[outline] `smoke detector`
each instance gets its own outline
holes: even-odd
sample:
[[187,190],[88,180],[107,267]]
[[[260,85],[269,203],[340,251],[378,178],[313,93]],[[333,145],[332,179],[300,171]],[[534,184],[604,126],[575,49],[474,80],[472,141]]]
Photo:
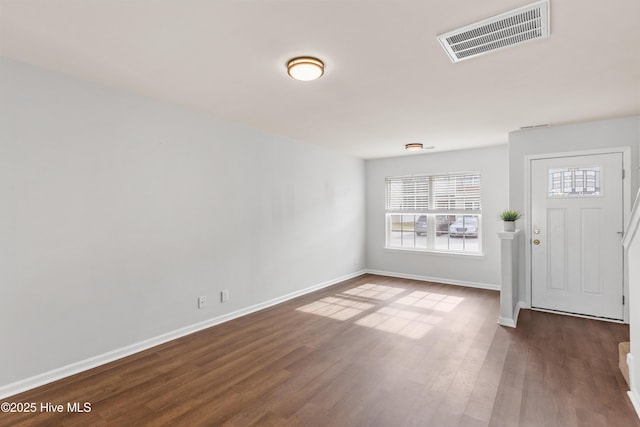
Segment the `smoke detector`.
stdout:
[[549,24],[549,0],[543,0],[457,29],[438,36],[438,40],[453,63],[458,62],[491,52],[524,43],[533,40],[548,37],[550,33]]

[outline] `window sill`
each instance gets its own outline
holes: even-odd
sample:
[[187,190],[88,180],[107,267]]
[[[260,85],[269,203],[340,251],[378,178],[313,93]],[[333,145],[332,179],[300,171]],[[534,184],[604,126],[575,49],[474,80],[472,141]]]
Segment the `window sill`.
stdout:
[[446,251],[428,250],[410,249],[406,248],[384,247],[384,251],[390,253],[405,253],[425,255],[429,255],[451,257],[466,257],[479,259],[480,258],[484,258],[484,252],[456,252]]

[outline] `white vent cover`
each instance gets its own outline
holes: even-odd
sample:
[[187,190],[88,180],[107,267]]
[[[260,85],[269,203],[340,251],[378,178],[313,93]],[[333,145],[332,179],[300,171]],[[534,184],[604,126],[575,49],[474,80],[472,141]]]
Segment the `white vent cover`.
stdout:
[[458,62],[475,57],[480,55],[540,38],[545,38],[549,36],[549,5],[548,0],[543,0],[478,22],[438,36],[439,41],[449,56],[452,62]]

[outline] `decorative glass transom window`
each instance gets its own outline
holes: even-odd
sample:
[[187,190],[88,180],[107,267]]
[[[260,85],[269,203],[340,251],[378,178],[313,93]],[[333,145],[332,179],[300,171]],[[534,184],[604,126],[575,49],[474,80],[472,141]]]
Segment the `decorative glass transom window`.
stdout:
[[549,181],[548,186],[548,197],[586,196],[599,196],[600,192],[601,170],[600,166],[591,166],[589,167],[584,167],[549,169],[548,174]]
[[481,253],[481,181],[479,173],[471,172],[439,175],[420,175],[393,177],[386,177],[386,247],[392,249],[405,249],[440,252]]

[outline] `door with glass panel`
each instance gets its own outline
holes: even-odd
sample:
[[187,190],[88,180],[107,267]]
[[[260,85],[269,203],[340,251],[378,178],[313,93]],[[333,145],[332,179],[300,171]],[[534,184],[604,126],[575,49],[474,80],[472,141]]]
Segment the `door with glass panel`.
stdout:
[[623,225],[623,184],[622,153],[604,154],[540,159],[531,161],[531,251],[532,307],[564,312],[619,320],[623,319],[623,250],[621,244]]

